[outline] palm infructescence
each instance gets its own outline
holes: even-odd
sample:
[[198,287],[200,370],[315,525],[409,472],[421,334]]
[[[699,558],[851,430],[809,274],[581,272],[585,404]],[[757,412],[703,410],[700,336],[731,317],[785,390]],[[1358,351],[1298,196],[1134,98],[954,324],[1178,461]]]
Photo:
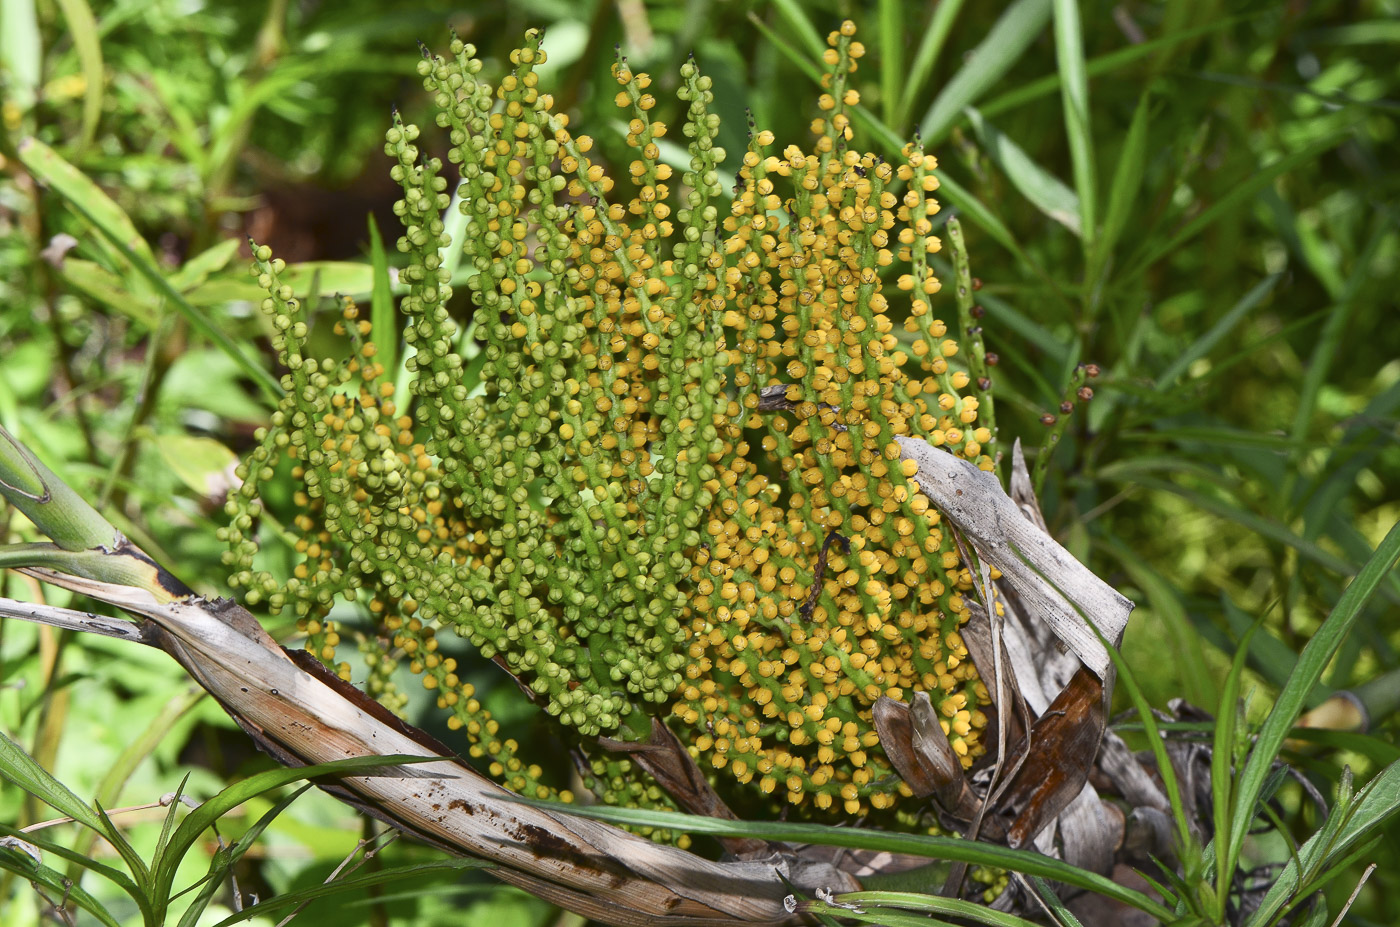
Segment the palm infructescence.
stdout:
[[[462,176],[463,240],[449,242],[440,216],[449,203],[442,163],[421,153],[416,126],[397,124],[387,134],[404,233],[412,401],[399,402],[353,305],[338,328],[355,346],[347,359],[310,357],[305,310],[277,278],[283,266],[260,247],[255,272],[268,291],[287,392],[230,505],[232,580],[251,602],[296,609],[313,651],[332,662],[340,632],[325,618],[335,596],[362,597],[381,624],[364,642],[373,666],[390,667],[401,654],[503,782],[533,795],[551,794],[438,650],[437,634],[453,630],[507,669],[551,715],[583,737],[644,738],[659,713],[706,765],[766,794],[855,814],[893,807],[907,791],[880,750],[870,711],[878,697],[930,692],[964,766],[978,753],[986,693],[957,631],[968,616],[969,573],[894,438],[915,435],[990,469],[996,447],[953,341],[929,304],[939,288],[925,257],[936,250],[933,160],[910,145],[898,166],[848,148],[848,108],[859,100],[847,82],[863,52],[850,23],[831,35],[814,149],[770,153],[772,133],[752,131],[729,214],[722,217],[711,85],[692,62],[681,69],[689,163],[678,179],[657,148],[668,127],[648,120],[650,77],[616,65],[617,103],[627,116],[633,196],[612,203],[613,183],[537,87],[539,36],[533,33],[496,90],[480,80],[472,48],[455,40],[451,59],[426,58],[419,67]],[[258,488],[285,456],[303,485],[293,519],[304,560],[284,582],[252,568]],[[443,306],[450,293],[442,253],[465,248],[481,351],[479,389],[467,384],[463,340]],[[591,786],[609,802],[654,805],[663,800],[626,759],[594,754]],[[909,351],[892,335],[892,307],[913,335]]]

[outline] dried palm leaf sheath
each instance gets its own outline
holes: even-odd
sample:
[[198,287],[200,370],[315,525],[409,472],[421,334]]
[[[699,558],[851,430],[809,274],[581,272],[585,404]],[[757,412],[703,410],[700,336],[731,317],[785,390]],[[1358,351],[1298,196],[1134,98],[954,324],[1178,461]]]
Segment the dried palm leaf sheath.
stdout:
[[[896,436],[904,458],[915,461],[920,490],[970,538],[979,556],[995,567],[1027,605],[1101,681],[1111,677],[1112,663],[1098,635],[1117,646],[1134,605],[1081,564],[1039,526],[1003,491],[993,475],[917,439]],[[1089,625],[1090,620],[1099,629],[1097,635]]]
[[[992,476],[920,441],[899,437],[903,458],[915,461],[918,486],[967,538],[980,561],[1003,574],[995,584],[982,581],[1000,609],[996,619],[977,606],[962,634],[981,677],[987,681],[1002,732],[996,772],[970,833],[1020,846],[1031,846],[1093,871],[1108,872],[1123,841],[1123,816],[1106,807],[1087,780],[1105,733],[1105,711],[1112,693],[1112,667],[1103,640],[1118,645],[1133,605],[1078,562],[1049,536],[1033,493],[1019,442],[1014,446],[1010,497]],[[876,713],[883,720],[882,741],[907,781],[923,784],[955,818],[967,819],[970,802],[960,777],[936,776],[938,747],[928,736],[909,744],[911,734],[901,728],[897,714],[887,707]]]

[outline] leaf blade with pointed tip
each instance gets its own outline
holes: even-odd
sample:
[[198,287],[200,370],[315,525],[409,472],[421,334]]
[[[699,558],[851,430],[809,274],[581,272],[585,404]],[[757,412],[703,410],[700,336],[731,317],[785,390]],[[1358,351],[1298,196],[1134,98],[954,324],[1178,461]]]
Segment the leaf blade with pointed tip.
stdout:
[[1058,70],[1061,75],[1062,105],[1080,214],[1081,237],[1086,254],[1092,253],[1097,235],[1096,220],[1096,173],[1093,140],[1091,131],[1089,98],[1078,0],[1054,0],[1054,30]]
[[1055,176],[1032,160],[1023,149],[994,126],[985,120],[975,108],[969,107],[965,111],[974,132],[981,141],[987,154],[1017,189],[1034,207],[1078,236],[1082,235],[1080,202],[1077,194]]

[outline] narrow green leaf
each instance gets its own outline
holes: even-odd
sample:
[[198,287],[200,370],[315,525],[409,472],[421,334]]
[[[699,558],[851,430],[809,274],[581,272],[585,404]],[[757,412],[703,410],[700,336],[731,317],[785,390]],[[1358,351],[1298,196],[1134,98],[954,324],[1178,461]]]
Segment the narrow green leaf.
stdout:
[[1327,824],[1300,848],[1296,858],[1288,863],[1279,874],[1258,908],[1246,923],[1246,927],[1261,927],[1272,922],[1274,917],[1296,893],[1306,872],[1300,876],[1299,863],[1316,873],[1330,860],[1335,860],[1349,849],[1376,834],[1400,809],[1400,760],[1389,765],[1362,788],[1342,810],[1340,801],[1332,814],[1345,810],[1344,825],[1330,833]]
[[895,122],[899,96],[899,86],[907,77],[903,57],[905,34],[908,28],[907,13],[901,0],[878,0],[878,35],[879,39],[881,106],[884,120],[888,125]]
[[[1250,664],[1262,679],[1272,686],[1282,688],[1297,661],[1297,653],[1265,627],[1253,636],[1250,642]],[[1245,612],[1222,591],[1220,598],[1220,610],[1234,635],[1242,640],[1257,622],[1256,617]]]
[[52,189],[104,235],[133,264],[144,263],[154,267],[156,262],[148,242],[142,237],[125,211],[94,182],[41,141],[32,137],[20,140],[18,149],[21,161],[37,181]]
[[1058,70],[1061,78],[1062,106],[1080,212],[1081,237],[1086,254],[1093,254],[1097,232],[1096,223],[1096,189],[1097,177],[1090,120],[1089,96],[1078,0],[1054,0],[1054,29]]
[[[1238,737],[1237,723],[1241,717],[1240,690],[1253,636],[1262,625],[1262,618],[1253,623],[1238,645],[1217,708],[1216,721],[1211,758],[1211,785],[1215,846],[1219,848],[1222,835],[1230,834],[1234,828],[1250,828],[1251,820],[1238,821],[1231,817],[1234,780],[1234,762],[1237,755]],[[1215,856],[1216,866],[1215,894],[1217,906],[1213,913],[1218,920],[1223,917],[1223,910],[1233,883],[1233,873],[1229,868],[1229,856],[1217,852]]]
[[973,51],[969,60],[945,86],[921,120],[919,134],[925,144],[934,144],[941,140],[966,108],[974,103],[1010,70],[1033,41],[1043,32],[1051,17],[1051,0],[1015,0],[1004,11],[985,38]]
[[[1007,301],[985,290],[978,294],[978,302],[986,309],[989,321],[985,324],[989,332],[998,327],[1011,331],[1040,351],[1044,351],[1054,366],[1063,366],[1069,348],[1068,343]],[[954,275],[952,265],[941,256],[933,255],[930,260],[942,279],[952,279]],[[1054,401],[1059,395],[1047,385],[1047,401]]]
[[20,158],[30,172],[62,197],[72,209],[90,223],[115,247],[140,275],[144,277],[181,312],[194,328],[206,336],[238,363],[241,369],[262,388],[270,400],[276,401],[283,394],[279,382],[264,366],[254,361],[202,312],[195,308],[169,282],[161,272],[152,255],[148,244],[137,232],[124,212],[94,184],[47,146],[32,137],[21,141],[19,145]]
[[1198,338],[1183,352],[1177,356],[1165,371],[1157,378],[1156,385],[1159,392],[1168,388],[1197,360],[1207,355],[1218,344],[1257,306],[1270,294],[1282,275],[1274,274],[1261,281],[1253,287],[1207,331]]
[[[1285,435],[1254,432],[1246,429],[1223,426],[1201,426],[1183,425],[1178,427],[1167,426],[1145,431],[1126,431],[1120,434],[1120,440],[1142,443],[1173,443],[1185,445],[1205,445],[1215,448],[1242,448],[1284,451],[1293,449],[1296,445],[1294,441]],[[1304,443],[1307,448],[1320,448],[1328,446],[1323,440]],[[1150,422],[1144,427],[1154,427],[1157,422]]]
[[[997,911],[976,902],[924,893],[892,891],[860,891],[837,895],[835,901],[841,905],[853,905],[862,909],[875,909],[881,912],[902,911],[953,916],[996,927],[1034,927],[1032,922],[1008,913]],[[838,908],[830,908],[831,913],[844,917],[845,911]],[[884,917],[877,917],[874,922],[885,923]]]
[[230,238],[216,244],[188,260],[179,268],[170,274],[168,278],[172,286],[184,293],[206,281],[210,275],[224,270],[237,254],[242,242],[235,238]]
[[939,181],[939,198],[954,206],[961,216],[987,234],[1027,265],[1032,263],[1015,239],[1011,231],[996,214],[941,168],[934,171]]
[[663,828],[697,834],[756,837],[765,839],[901,853],[1012,870],[1074,885],[1136,907],[1166,921],[1171,912],[1143,894],[1120,885],[1105,877],[1031,851],[1013,849],[980,842],[954,838],[819,825],[776,822],[735,821],[671,812],[598,806],[581,806],[509,796],[510,801],[560,812],[615,823]]
[[1021,194],[1034,206],[1048,217],[1063,225],[1077,236],[1082,234],[1080,202],[1078,196],[1058,178],[1032,160],[1021,147],[984,119],[976,109],[969,107],[965,111],[971,125],[991,160],[998,166]]
[[1179,781],[1166,749],[1156,718],[1133,673],[1116,647],[1099,634],[1097,627],[1090,622],[1089,626],[1101,640],[1114,665],[1118,680],[1142,722],[1145,735],[1156,762],[1177,830],[1178,853],[1185,855],[1193,845],[1190,824],[1186,817]]
[[16,743],[0,730],[0,777],[58,811],[89,828],[100,832],[104,830],[101,817],[61,782],[47,771]]
[[81,144],[84,148],[92,142],[101,116],[105,85],[104,67],[96,21],[86,0],[58,0],[58,5],[62,11],[79,60],[85,84]]
[[94,803],[102,825],[102,834],[104,839],[118,852],[138,885],[144,888],[149,884],[149,871],[141,855],[111,819],[100,803]]
[[[1237,823],[1251,817],[1265,779],[1309,694],[1320,679],[1327,664],[1383,580],[1400,560],[1400,522],[1391,529],[1353,581],[1349,584],[1331,613],[1306,644],[1287,683],[1283,688],[1259,732],[1255,744],[1239,777],[1232,816]],[[1241,852],[1247,827],[1237,827],[1231,831],[1227,851],[1229,870],[1233,871]]]
[[[372,281],[371,302],[371,337],[378,350],[378,359],[387,371],[397,372],[400,331],[397,322],[386,251],[374,216],[371,212],[368,216]],[[460,235],[451,239],[454,246],[448,246],[455,252],[461,253]]]
[[747,18],[783,56],[796,66],[813,82],[820,83],[822,76],[822,69],[812,62],[821,60],[821,48],[810,57],[790,43],[754,13],[750,12]]
[[1302,501],[1305,525],[1303,535],[1313,540],[1320,534],[1325,523],[1336,513],[1338,504],[1354,490],[1357,475],[1388,446],[1379,440],[1379,427],[1400,417],[1400,380],[1371,399],[1346,428],[1340,441],[1304,442],[1304,447],[1331,446],[1331,451],[1327,460],[1319,469],[1320,478],[1313,481]]
[[[1141,43],[1133,44],[1090,60],[1086,66],[1086,75],[1091,78],[1109,74],[1141,59],[1150,57],[1174,45],[1186,42],[1212,32],[1225,30],[1240,22],[1245,16],[1234,16],[1209,22]],[[980,107],[984,115],[989,118],[1056,92],[1060,88],[1061,76],[1057,73],[1031,81],[1000,94]]]
[[121,277],[95,262],[74,257],[70,255],[64,258],[58,269],[58,274],[67,285],[121,315],[130,319],[145,329],[153,329],[160,323],[160,301],[158,297],[144,293],[134,293]]
[[37,886],[42,886],[49,901],[65,908],[70,901],[91,914],[107,927],[119,927],[119,923],[98,900],[80,886],[72,882],[62,873],[40,864],[18,849],[0,846],[0,870],[8,871]]
[[1317,161],[1321,155],[1341,144],[1347,138],[1347,133],[1338,133],[1327,137],[1301,150],[1286,156],[1242,178],[1227,194],[1195,216],[1167,241],[1155,244],[1143,255],[1134,261],[1131,270],[1125,276],[1134,276],[1199,234],[1219,219],[1256,195],[1280,176],[1301,165]]
[[[848,902],[859,906],[854,909],[848,908],[846,899],[862,893],[838,896],[833,902],[811,901],[799,905],[798,911],[823,918],[822,923],[834,927],[844,923],[869,924],[881,927],[953,927],[967,923],[984,924],[990,927],[1035,927],[1033,922],[992,910],[986,905],[935,896],[913,896],[926,898],[932,903],[921,905],[912,903],[905,910],[895,906],[872,905],[868,902]],[[952,922],[933,915],[954,908],[967,913],[954,914],[959,920]]]
[[144,894],[134,881],[125,873],[115,868],[96,861],[90,855],[77,852],[61,843],[47,838],[40,832],[24,832],[4,824],[0,824],[0,836],[12,837],[31,844],[43,852],[51,854],[67,861],[82,869],[90,871],[106,879],[133,898],[139,906],[143,906]]
[[[281,278],[283,284],[292,287],[294,295],[305,300],[315,295],[314,291],[336,293],[358,299],[371,295],[374,287],[373,270],[369,264],[349,261],[314,261],[288,265]],[[197,286],[186,295],[193,306],[207,307],[240,300],[248,301],[259,300],[267,296],[255,280],[242,271],[235,273],[220,274]],[[399,290],[407,289],[400,285]]]
[[1031,883],[1044,906],[1049,909],[1054,919],[1060,927],[1084,927],[1055,892],[1051,885],[1045,880],[1037,876],[1030,879]]
[[[1340,350],[1347,326],[1357,305],[1355,295],[1371,274],[1372,260],[1382,240],[1391,235],[1390,221],[1377,212],[1374,216],[1366,245],[1354,263],[1353,269],[1333,306],[1329,310],[1320,336],[1315,341],[1308,365],[1305,369],[1295,411],[1292,433],[1295,440],[1301,441],[1308,433],[1319,396]],[[1291,467],[1278,490],[1278,497],[1287,511],[1292,511],[1295,504],[1293,497],[1301,463],[1300,454],[1296,452],[1290,456]]]
[[1400,20],[1382,18],[1313,30],[1308,35],[1309,39],[1323,44],[1346,45],[1379,45],[1400,44]]
[[1347,731],[1334,731],[1321,729],[1295,728],[1290,735],[1290,740],[1314,744],[1331,751],[1348,752],[1365,758],[1380,768],[1400,760],[1400,748],[1373,735]]
[[470,869],[493,868],[493,863],[479,859],[462,858],[430,863],[393,867],[360,876],[335,880],[305,889],[284,893],[249,907],[219,922],[215,927],[227,927],[256,917],[269,915],[273,911],[294,906],[323,897],[345,894],[376,885],[394,883],[439,875],[449,875]]
[[1107,203],[1101,237],[1097,240],[1091,263],[1090,281],[1101,284],[1102,273],[1137,204],[1145,169],[1151,96],[1145,92],[1140,98],[1127,133],[1116,165]]
[[[182,779],[173,793],[167,807],[167,811],[163,818],[161,831],[157,839],[153,856],[157,859],[164,853],[176,829],[179,813],[182,807],[187,807],[183,800],[185,796],[189,778],[188,772]],[[159,902],[163,904],[169,899],[161,898]]]
[[238,463],[238,457],[221,442],[206,436],[182,434],[158,434],[153,439],[153,443],[169,470],[200,497],[211,498],[227,491],[228,475]]
[[965,0],[940,0],[933,8],[929,23],[922,31],[917,49],[900,97],[895,119],[889,121],[893,125],[905,130],[915,102],[932,73]]
[[325,776],[380,774],[372,771],[394,766],[439,761],[441,757],[405,756],[391,755],[353,757],[333,762],[304,767],[274,769],[257,774],[224,789],[194,810],[180,823],[168,843],[157,850],[151,864],[153,886],[152,894],[157,897],[167,897],[179,863],[204,831],[222,816],[251,798],[299,780]]
[[176,927],[194,927],[212,899],[223,887],[222,882],[225,876],[261,836],[269,825],[298,798],[313,786],[308,784],[285,796],[263,815],[229,847],[216,853],[211,861],[208,873],[200,883],[195,884],[200,887],[200,893],[190,902]]
[[773,0],[772,6],[790,27],[789,35],[795,33],[809,55],[819,61],[827,48],[823,33],[813,24],[802,3],[797,0]]

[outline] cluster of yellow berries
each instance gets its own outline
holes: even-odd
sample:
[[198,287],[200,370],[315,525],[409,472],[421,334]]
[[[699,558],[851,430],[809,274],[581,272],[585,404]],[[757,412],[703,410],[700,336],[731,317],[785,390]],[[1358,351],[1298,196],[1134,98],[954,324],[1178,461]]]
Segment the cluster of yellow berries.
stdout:
[[[892,807],[904,789],[882,753],[870,716],[875,699],[930,692],[954,749],[969,765],[978,751],[986,695],[960,634],[971,580],[949,532],[902,462],[896,437],[915,436],[990,468],[989,444],[954,341],[931,312],[935,162],[910,146],[897,166],[852,150],[848,111],[860,98],[846,83],[863,51],[849,22],[831,35],[814,149],[774,148],[772,133],[754,131],[726,205],[710,81],[690,61],[681,68],[688,164],[664,163],[649,78],[617,62],[618,103],[627,116],[629,197],[612,202],[613,181],[536,86],[540,36],[532,33],[497,88],[482,82],[472,48],[454,39],[451,59],[425,58],[419,68],[451,138],[467,232],[450,243],[441,216],[449,201],[442,163],[418,151],[418,128],[397,123],[386,136],[401,202],[412,395],[401,412],[355,307],[344,305],[337,329],[354,347],[344,360],[308,356],[308,320],[266,247],[254,253],[288,391],[229,502],[228,562],[249,603],[294,609],[311,650],[330,663],[346,627],[327,618],[337,595],[364,605],[376,624],[358,637],[375,695],[401,708],[391,673],[406,661],[495,776],[520,791],[552,795],[545,771],[520,760],[438,641],[450,629],[500,665],[580,744],[584,781],[606,801],[657,806],[667,798],[625,759],[590,750],[591,738],[642,739],[661,713],[705,769],[764,794],[856,814]],[[285,458],[301,488],[293,502],[299,561],[284,580],[254,566],[262,487]],[[443,256],[448,247],[464,248],[483,366],[474,390],[447,305],[453,293]],[[905,316],[906,338],[895,336],[890,312]]]
[[[940,248],[930,218],[936,211],[933,160],[910,148],[899,166],[844,148],[852,133],[844,110],[860,99],[843,81],[862,52],[849,23],[831,37],[826,85],[812,153],[791,145],[773,155],[771,133],[758,131],[744,157],[722,247],[723,321],[733,347],[735,395],[715,419],[725,441],[710,488],[716,499],[691,574],[696,594],[689,609],[686,683],[672,711],[699,756],[763,792],[855,813],[892,806],[903,788],[879,749],[870,708],[882,694],[899,700],[920,689],[933,695],[954,749],[969,766],[977,752],[986,694],[957,629],[969,617],[963,596],[970,579],[938,514],[912,480],[912,462],[901,461],[896,435],[917,436],[988,467],[989,432],[977,427],[977,399],[961,395],[969,377],[948,364],[959,348],[930,314],[928,296],[939,290],[925,257]],[[916,336],[907,352],[893,334],[886,290],[913,291],[906,325]]]

